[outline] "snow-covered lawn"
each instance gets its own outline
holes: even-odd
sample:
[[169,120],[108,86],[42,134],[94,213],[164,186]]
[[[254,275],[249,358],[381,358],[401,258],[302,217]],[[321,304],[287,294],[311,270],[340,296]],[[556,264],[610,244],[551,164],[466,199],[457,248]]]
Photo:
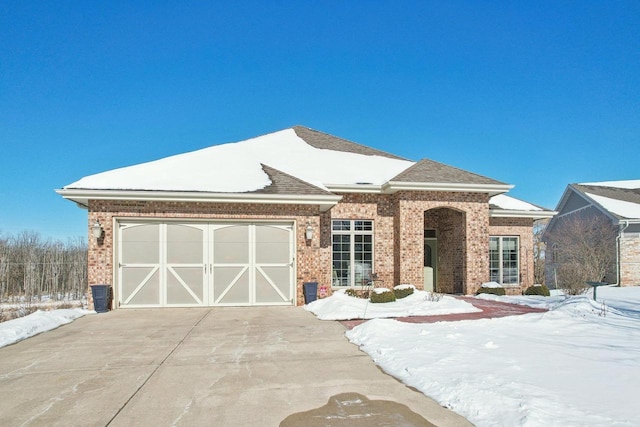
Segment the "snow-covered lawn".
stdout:
[[640,287],[628,288],[599,288],[597,303],[590,296],[514,297],[482,296],[489,299],[550,308],[550,312],[491,319],[423,324],[408,324],[389,319],[371,320],[347,332],[348,339],[370,355],[375,362],[390,374],[464,416],[477,426],[640,426],[640,412],[635,404],[640,384]]
[[0,323],[0,347],[6,346],[40,333],[57,328],[89,313],[95,312],[79,308],[73,309],[60,309],[45,311],[39,310],[26,316],[8,321]]
[[[357,298],[349,296],[341,292],[336,292],[330,297],[314,301],[303,308],[312,312],[321,320],[340,320],[381,318],[448,314],[455,313],[468,313],[482,311],[467,302],[445,295],[434,296],[427,292],[416,290],[413,294],[394,302],[386,303],[370,303],[368,299]],[[439,297],[440,301],[433,301]]]

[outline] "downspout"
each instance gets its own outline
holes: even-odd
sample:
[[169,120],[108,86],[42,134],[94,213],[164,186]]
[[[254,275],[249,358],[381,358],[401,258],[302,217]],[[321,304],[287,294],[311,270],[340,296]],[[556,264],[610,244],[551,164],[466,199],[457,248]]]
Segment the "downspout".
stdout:
[[[615,286],[620,286],[620,240],[624,232],[629,226],[629,220],[619,220],[619,231],[616,237],[616,281]],[[624,223],[624,228],[623,226]]]

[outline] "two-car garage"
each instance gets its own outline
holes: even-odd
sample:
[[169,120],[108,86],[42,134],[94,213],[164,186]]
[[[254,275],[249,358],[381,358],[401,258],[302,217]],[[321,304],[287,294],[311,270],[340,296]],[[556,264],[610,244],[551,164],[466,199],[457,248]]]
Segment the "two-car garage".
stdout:
[[141,221],[117,220],[116,253],[117,270],[115,299],[118,307],[157,307],[287,305],[295,305],[295,278],[294,224],[290,222],[180,222],[147,220]]

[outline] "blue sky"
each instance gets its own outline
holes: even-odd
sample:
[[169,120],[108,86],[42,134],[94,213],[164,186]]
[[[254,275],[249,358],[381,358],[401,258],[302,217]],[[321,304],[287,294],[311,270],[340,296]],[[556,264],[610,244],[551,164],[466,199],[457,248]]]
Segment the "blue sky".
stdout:
[[238,141],[300,124],[416,160],[426,157],[516,185],[510,195],[553,209],[568,183],[640,178],[640,1],[539,1],[515,2],[461,1],[383,1],[84,2],[19,1],[0,4],[0,236],[30,230],[57,239],[86,235],[87,213],[53,191],[87,175],[226,142]]

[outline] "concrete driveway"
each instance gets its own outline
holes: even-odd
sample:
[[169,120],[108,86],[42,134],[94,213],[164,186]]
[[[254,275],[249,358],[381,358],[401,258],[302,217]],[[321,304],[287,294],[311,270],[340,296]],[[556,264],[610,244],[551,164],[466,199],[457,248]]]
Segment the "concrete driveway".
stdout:
[[[317,410],[339,396],[352,396],[357,393],[372,401],[399,402],[437,426],[468,426],[467,421],[380,371],[368,357],[345,339],[343,326],[336,322],[319,321],[311,314],[298,307],[252,307],[248,308],[219,308],[119,310],[103,314],[88,315],[70,324],[10,346],[0,349],[0,426],[39,425],[160,426],[277,426],[285,419],[305,425],[304,418],[294,416],[304,411],[317,417]],[[354,404],[338,399],[336,416],[328,416],[326,425],[357,425],[347,418],[369,417],[363,412],[345,416],[344,407]]]

